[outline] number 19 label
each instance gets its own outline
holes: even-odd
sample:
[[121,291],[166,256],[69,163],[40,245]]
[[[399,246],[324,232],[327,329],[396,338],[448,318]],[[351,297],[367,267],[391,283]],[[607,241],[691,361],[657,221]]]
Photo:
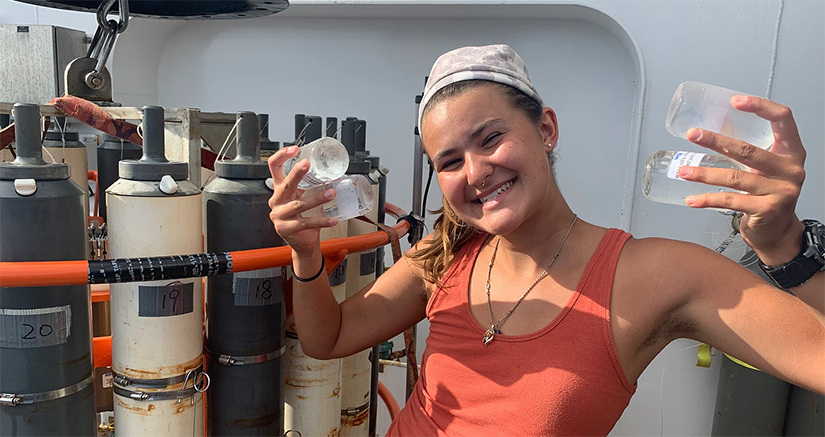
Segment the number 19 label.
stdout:
[[152,286],[138,285],[138,316],[143,317],[161,317],[179,315],[185,314],[193,312],[194,302],[193,303],[194,287],[194,283],[190,282],[186,283],[176,281],[166,285]]

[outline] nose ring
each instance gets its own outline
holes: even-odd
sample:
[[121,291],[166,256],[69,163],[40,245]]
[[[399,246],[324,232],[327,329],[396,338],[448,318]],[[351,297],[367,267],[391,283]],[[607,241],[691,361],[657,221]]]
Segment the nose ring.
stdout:
[[484,180],[483,180],[481,185],[480,186],[482,189],[485,186],[486,182],[486,176]]

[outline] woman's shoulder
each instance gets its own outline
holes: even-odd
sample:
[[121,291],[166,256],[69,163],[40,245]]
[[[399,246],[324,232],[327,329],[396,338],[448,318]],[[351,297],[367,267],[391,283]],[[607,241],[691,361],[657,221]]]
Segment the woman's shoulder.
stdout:
[[626,284],[640,292],[652,292],[682,295],[712,276],[722,274],[736,268],[737,264],[724,256],[710,249],[695,243],[658,237],[632,238],[627,241],[621,254],[617,268],[617,277],[621,276]]
[[705,247],[695,243],[660,237],[636,237],[631,235],[627,242],[623,251],[622,255],[635,260],[659,265],[662,264],[671,264],[677,262],[689,262],[692,260],[699,261],[708,257],[713,258],[720,255]]

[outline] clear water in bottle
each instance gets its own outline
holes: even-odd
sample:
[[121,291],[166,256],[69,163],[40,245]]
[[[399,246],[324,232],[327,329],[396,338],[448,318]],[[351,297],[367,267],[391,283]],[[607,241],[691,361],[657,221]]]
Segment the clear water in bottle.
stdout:
[[373,208],[375,204],[374,194],[369,180],[364,175],[348,175],[329,183],[309,189],[304,195],[309,197],[320,191],[332,188],[336,191],[336,197],[329,202],[321,205],[320,211],[313,211],[308,214],[304,214],[304,216],[319,216],[334,217],[340,220],[346,220],[360,216],[365,214]]
[[298,155],[288,160],[283,166],[284,177],[288,174],[297,162],[303,159],[308,159],[310,163],[310,170],[299,183],[298,187],[304,189],[325,184],[340,178],[345,174],[349,165],[349,154],[344,145],[336,139],[328,137],[323,137],[300,147]]
[[642,180],[642,189],[644,196],[653,201],[683,206],[686,196],[717,192],[739,192],[730,188],[683,180],[678,175],[678,169],[682,166],[696,166],[713,168],[734,169],[748,171],[747,167],[731,159],[724,156],[692,152],[659,150],[650,155],[645,165]]
[[748,94],[716,86],[694,81],[689,81],[678,85],[667,112],[665,126],[668,132],[677,137],[684,139],[688,130],[695,127],[719,133],[748,143],[766,150],[773,144],[773,135],[770,122],[752,113],[736,110],[730,105],[730,99],[734,96]]

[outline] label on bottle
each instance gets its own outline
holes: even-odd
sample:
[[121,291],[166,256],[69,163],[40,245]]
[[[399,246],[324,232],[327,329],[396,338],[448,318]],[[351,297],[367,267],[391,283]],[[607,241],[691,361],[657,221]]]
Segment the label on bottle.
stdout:
[[702,153],[688,152],[676,152],[668,167],[667,173],[667,177],[673,179],[681,179],[678,175],[678,169],[683,166],[699,166],[699,165],[706,154]]

